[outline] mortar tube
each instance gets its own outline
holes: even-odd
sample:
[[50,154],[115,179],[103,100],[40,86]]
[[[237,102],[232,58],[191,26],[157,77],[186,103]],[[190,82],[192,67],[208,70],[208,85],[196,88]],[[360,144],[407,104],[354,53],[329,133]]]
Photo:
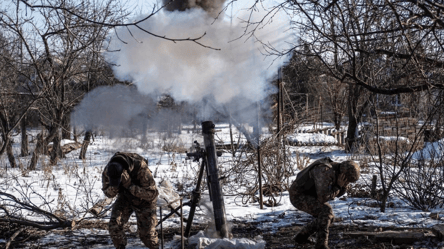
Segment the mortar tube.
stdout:
[[202,133],[203,135],[206,154],[207,165],[208,175],[208,181],[210,185],[210,189],[211,193],[213,208],[216,230],[219,234],[221,238],[228,238],[228,230],[226,221],[226,217],[224,203],[222,189],[220,185],[218,173],[217,162],[217,157],[214,139],[214,130],[215,126],[212,121],[206,121],[202,123]]

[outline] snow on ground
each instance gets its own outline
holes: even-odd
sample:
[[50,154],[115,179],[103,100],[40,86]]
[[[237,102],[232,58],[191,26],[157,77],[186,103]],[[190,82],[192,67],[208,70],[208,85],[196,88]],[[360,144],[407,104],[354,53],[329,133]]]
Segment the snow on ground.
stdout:
[[286,137],[290,144],[295,144],[299,143],[304,144],[318,144],[322,143],[329,144],[334,144],[337,140],[332,136],[321,134],[301,133],[299,134],[290,135]]
[[430,142],[425,143],[424,148],[423,150],[416,152],[413,154],[413,158],[417,159],[418,160],[437,159],[442,158],[444,154],[444,139],[432,143]]
[[[101,188],[101,173],[106,163],[116,151],[129,151],[138,153],[148,159],[150,168],[153,172],[157,183],[167,180],[175,186],[182,183],[185,188],[179,194],[191,191],[194,187],[192,183],[196,176],[199,168],[198,163],[186,159],[186,153],[167,152],[161,149],[170,146],[179,146],[189,151],[195,141],[202,143],[202,135],[183,131],[181,134],[173,134],[173,138],[168,138],[164,133],[149,133],[148,142],[142,144],[140,136],[135,138],[112,138],[96,134],[93,141],[88,148],[87,159],[83,161],[78,158],[80,149],[67,154],[65,158],[53,167],[48,166],[48,156],[42,156],[36,171],[27,171],[26,166],[30,157],[21,158],[17,157],[18,162],[22,165],[20,169],[10,169],[5,155],[0,160],[0,191],[12,194],[23,200],[28,200],[41,207],[53,211],[59,210],[69,217],[80,212],[89,217],[93,217],[84,211],[90,208],[99,200],[104,198]],[[431,212],[444,213],[443,209],[433,210],[427,212],[411,208],[396,197],[388,200],[394,204],[383,213],[379,212],[379,208],[373,199],[347,197],[330,201],[339,224],[345,224],[362,226],[401,227],[430,227],[443,222],[443,218],[436,220],[429,217]],[[305,224],[311,217],[307,214],[297,210],[291,205],[287,191],[282,193],[282,197],[279,206],[260,209],[258,202],[241,204],[235,197],[226,192],[224,198],[227,222],[239,221],[250,222],[259,222],[259,228],[273,231],[283,227]],[[337,162],[352,158],[339,147],[335,146],[290,146],[291,156],[303,155],[312,161],[325,156],[329,156]],[[225,143],[230,140],[227,124],[216,125],[216,139]],[[197,210],[193,223],[209,223],[212,217],[203,210]],[[371,177],[375,170],[370,167],[356,184],[371,185]],[[86,236],[101,236],[106,235],[107,231],[96,229],[85,231],[75,231]],[[173,217],[164,222],[163,227],[178,227],[180,223],[178,217]],[[140,240],[130,240],[127,248],[144,248]],[[64,240],[54,233],[50,233],[45,239],[50,240]],[[326,136],[311,135],[310,140],[317,140],[320,144]],[[16,137],[14,147],[15,153],[19,153],[19,137]],[[231,154],[224,153],[220,161],[231,160]],[[234,131],[235,140],[245,140],[238,132]],[[95,248],[113,248],[110,239],[109,246],[103,245]],[[189,208],[184,206],[184,216],[187,217]],[[208,192],[203,192],[203,200],[208,196]],[[136,222],[134,214],[129,221]],[[295,180],[295,175],[290,180]]]

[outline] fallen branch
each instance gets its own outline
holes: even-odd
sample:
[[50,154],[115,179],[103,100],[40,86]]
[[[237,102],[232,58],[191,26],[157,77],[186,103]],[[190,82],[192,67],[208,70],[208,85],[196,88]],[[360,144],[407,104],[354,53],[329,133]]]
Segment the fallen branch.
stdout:
[[[44,210],[38,207],[32,203],[26,203],[21,201],[14,196],[10,194],[0,191],[0,198],[3,203],[0,207],[0,221],[3,222],[13,223],[26,226],[29,226],[44,230],[50,230],[58,228],[71,228],[73,224],[74,224],[72,220],[68,220],[60,217],[50,212]],[[13,214],[17,212],[21,214],[24,211],[30,211],[30,213],[41,215],[44,221],[40,221],[27,219],[21,215]],[[1,212],[4,212],[3,216],[2,217]]]
[[12,235],[8,241],[5,246],[5,249],[8,249],[9,248],[11,244],[18,235],[25,230],[25,228],[21,228],[19,229]]

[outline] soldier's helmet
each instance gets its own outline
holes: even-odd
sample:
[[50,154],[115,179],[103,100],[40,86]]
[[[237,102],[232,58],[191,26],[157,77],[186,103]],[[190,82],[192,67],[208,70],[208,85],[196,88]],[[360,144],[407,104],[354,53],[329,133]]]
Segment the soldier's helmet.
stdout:
[[121,176],[123,172],[123,167],[120,163],[116,162],[110,162],[108,165],[107,170],[107,174],[109,178],[109,182],[110,186],[117,186],[119,185],[121,180]]
[[356,162],[349,160],[341,163],[340,164],[341,172],[343,172],[344,173],[347,180],[347,181],[351,182],[355,182],[359,179],[360,175],[360,169],[359,165]]

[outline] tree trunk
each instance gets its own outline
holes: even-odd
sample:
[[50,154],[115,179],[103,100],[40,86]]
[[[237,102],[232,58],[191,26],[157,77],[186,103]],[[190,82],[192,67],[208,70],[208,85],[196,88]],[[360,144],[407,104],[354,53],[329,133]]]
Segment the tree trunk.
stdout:
[[29,155],[29,148],[28,137],[26,129],[26,119],[24,116],[23,119],[21,121],[21,139],[22,137],[21,146],[21,156],[23,157]]
[[56,165],[59,159],[64,157],[61,147],[60,133],[57,128],[56,134],[53,140],[53,146],[51,152],[50,161],[51,165]]
[[71,132],[70,115],[65,115],[63,119],[62,128],[62,139],[71,139]]
[[78,137],[77,132],[75,126],[73,129],[73,138],[76,143],[78,142]]
[[42,152],[43,148],[43,132],[45,131],[43,131],[37,135],[37,143],[33,153],[31,159],[28,169],[29,170],[35,170],[39,156]]
[[81,149],[80,156],[79,154],[79,159],[80,159],[84,160],[86,157],[86,152],[90,142],[92,136],[92,132],[88,130],[89,131],[86,131],[85,135]]
[[334,125],[336,130],[340,130],[340,128],[342,120],[342,115],[338,113],[334,113]]
[[353,152],[356,145],[355,143],[357,138],[357,132],[356,132],[358,128],[358,122],[356,118],[352,115],[353,116],[349,116],[349,123],[347,132],[346,147],[347,148],[345,148],[347,152]]
[[383,195],[382,196],[380,202],[381,200],[380,207],[380,211],[384,213],[386,210],[387,201],[388,197],[388,192],[390,191],[384,191]]
[[6,150],[8,158],[11,168],[16,168],[17,165],[16,164],[12,146],[13,140],[11,139],[10,138],[7,142],[7,146]]
[[345,147],[346,152],[353,152],[354,147],[356,146],[355,143],[357,138],[358,120],[357,104],[359,97],[359,91],[358,86],[354,86],[353,84],[349,84],[348,108],[348,126],[346,142]]

